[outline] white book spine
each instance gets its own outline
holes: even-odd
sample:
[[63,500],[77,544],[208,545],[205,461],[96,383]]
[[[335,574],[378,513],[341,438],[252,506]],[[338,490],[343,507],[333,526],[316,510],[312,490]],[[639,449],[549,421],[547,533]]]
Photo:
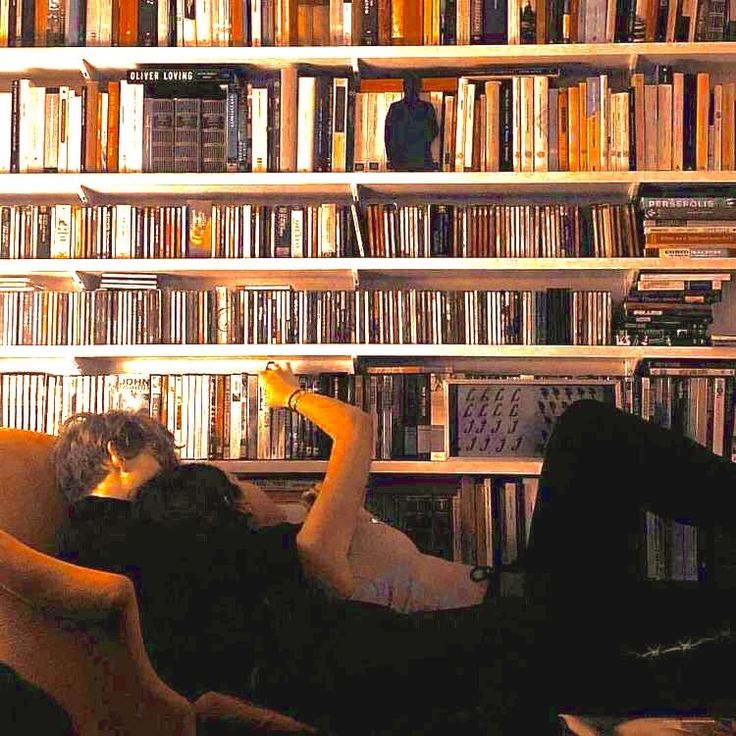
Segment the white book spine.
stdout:
[[70,90],[68,86],[59,86],[58,132],[58,173],[64,173],[68,171],[68,151],[69,129],[69,112]]
[[114,248],[114,257],[119,258],[132,258],[132,243],[131,238],[132,230],[131,226],[132,212],[132,205],[128,204],[115,204],[116,222]]
[[262,44],[262,23],[261,0],[251,0],[251,45],[255,47],[260,47]]
[[533,77],[529,76],[522,76],[520,86],[521,95],[520,104],[520,117],[521,157],[520,164],[522,172],[532,172],[534,168],[534,84]]
[[464,171],[465,153],[465,129],[467,118],[466,114],[468,81],[465,77],[458,78],[458,87],[456,101],[456,120],[455,143],[455,154],[454,171],[459,172]]
[[169,4],[168,0],[158,0],[157,7],[157,45],[160,47],[167,47],[169,44]]
[[10,155],[11,145],[10,136],[11,124],[12,92],[0,92],[0,130],[5,131],[3,134],[4,141],[0,147],[0,173],[9,173],[10,169]]
[[295,207],[291,211],[291,254],[293,258],[299,258],[304,257],[304,209]]
[[465,127],[464,130],[464,159],[463,164],[465,172],[472,169],[473,153],[473,134],[475,123],[474,117],[475,105],[475,84],[469,83],[466,87]]
[[229,435],[229,458],[236,459],[240,457],[242,435],[243,399],[243,389],[242,374],[231,374],[230,379],[230,426],[225,428]]
[[267,130],[268,122],[268,88],[252,88],[252,128],[253,132],[252,149],[253,172],[266,172],[268,167],[268,134]]
[[533,167],[535,171],[548,171],[548,102],[549,92],[548,77],[536,74],[533,78],[533,115],[534,159]]
[[342,45],[347,46],[352,46],[352,2],[343,2],[343,38]]
[[297,111],[298,121],[297,144],[297,172],[312,172],[314,167],[314,140],[316,82],[316,77],[303,76],[298,79],[298,106]]
[[69,103],[69,126],[67,152],[67,170],[71,173],[78,173],[81,171],[82,127],[82,101],[81,96],[70,90]]
[[30,113],[30,109],[32,104],[29,79],[20,79],[18,85],[19,114],[18,157],[18,172],[23,173],[28,172],[30,158],[31,134],[28,123]]
[[66,204],[56,204],[53,209],[51,226],[50,253],[50,258],[69,258],[71,254],[71,229],[72,205]]
[[195,12],[195,33],[197,46],[211,46],[213,41],[212,26],[212,7],[214,3],[209,0],[194,0]]

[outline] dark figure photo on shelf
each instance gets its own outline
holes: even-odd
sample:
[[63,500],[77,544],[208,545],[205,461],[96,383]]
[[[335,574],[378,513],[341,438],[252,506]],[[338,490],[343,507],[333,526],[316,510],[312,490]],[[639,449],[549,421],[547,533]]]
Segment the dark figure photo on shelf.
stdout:
[[671,587],[651,584],[641,572],[641,510],[729,535],[736,531],[736,465],[687,438],[596,400],[575,401],[557,420],[545,452],[528,545],[513,567],[483,567],[423,554],[404,533],[366,511],[365,494],[374,447],[372,417],[354,405],[301,388],[289,365],[270,364],[258,375],[267,408],[286,408],[320,427],[333,441],[324,477],[307,495],[300,520],[289,517],[257,484],[225,473],[210,463],[179,463],[172,433],[148,415],[120,411],[72,416],[55,442],[54,459],[59,486],[70,508],[59,552],[66,561],[128,575],[136,587],[146,647],[155,669],[171,686],[192,699],[209,690],[234,693],[293,715],[329,736],[443,735],[540,736],[563,733],[559,714],[626,717],[649,714],[706,715],[724,719],[736,714],[736,682],[733,677],[736,589],[714,568],[699,582]]
[[395,171],[436,171],[437,163],[432,159],[431,144],[438,134],[439,129],[434,108],[430,103],[420,99],[421,87],[421,77],[416,74],[409,74],[403,78],[404,97],[390,105],[386,116],[384,133],[388,168]]

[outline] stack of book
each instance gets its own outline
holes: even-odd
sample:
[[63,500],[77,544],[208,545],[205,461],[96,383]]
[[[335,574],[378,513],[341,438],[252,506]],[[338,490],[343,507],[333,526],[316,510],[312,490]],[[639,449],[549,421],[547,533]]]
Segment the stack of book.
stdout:
[[152,273],[120,273],[106,272],[101,275],[99,286],[99,290],[152,290],[158,288],[158,274]]
[[724,282],[730,281],[730,273],[692,273],[642,272],[621,305],[621,311],[616,329],[616,345],[711,345],[707,330],[713,319],[713,305],[721,301]]
[[43,288],[27,276],[0,276],[0,291],[9,292],[20,292],[39,291]]
[[716,194],[686,193],[661,195],[655,194],[641,197],[640,204],[643,214],[645,256],[674,257],[710,257],[723,258],[736,257],[736,198],[731,191]]

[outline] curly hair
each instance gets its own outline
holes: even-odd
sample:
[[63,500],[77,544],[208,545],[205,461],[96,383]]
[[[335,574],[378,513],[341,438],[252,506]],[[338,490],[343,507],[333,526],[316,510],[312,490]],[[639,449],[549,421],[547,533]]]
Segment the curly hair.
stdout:
[[70,505],[88,494],[104,479],[109,470],[108,442],[125,459],[135,458],[141,451],[150,450],[163,468],[176,466],[178,462],[173,434],[159,422],[145,414],[126,411],[111,411],[103,413],[79,413],[72,416],[65,422],[55,443],[52,456],[60,491]]

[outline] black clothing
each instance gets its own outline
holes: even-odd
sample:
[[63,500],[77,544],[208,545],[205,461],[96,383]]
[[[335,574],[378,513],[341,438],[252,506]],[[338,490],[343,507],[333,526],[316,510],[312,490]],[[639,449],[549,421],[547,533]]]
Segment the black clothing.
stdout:
[[[557,422],[545,452],[529,545],[520,565],[543,580],[551,647],[547,676],[557,708],[562,712],[699,712],[720,710],[715,701],[726,700],[725,706],[736,713],[736,685],[716,674],[731,666],[736,650],[730,631],[736,617],[736,598],[733,587],[728,587],[716,559],[711,559],[708,574],[701,583],[657,584],[644,580],[643,508],[691,525],[731,543],[736,529],[736,465],[683,436],[598,402],[584,400],[571,406]],[[666,649],[687,641],[703,643],[698,648],[650,657],[656,646]]]
[[434,109],[431,104],[417,98],[409,102],[406,97],[391,104],[387,113],[384,136],[389,167],[398,171],[413,171],[432,170],[436,168],[431,155],[431,143],[438,134],[439,130]]
[[60,704],[46,692],[21,676],[12,667],[0,661],[0,733],[4,736],[32,736],[36,734],[46,736],[72,736],[76,733],[70,716]]
[[202,465],[184,465],[164,471],[140,488],[133,502],[104,497],[87,496],[72,506],[60,542],[60,557],[73,563],[126,575],[133,581],[138,596],[144,640],[155,670],[175,689],[190,698],[211,689],[234,692],[248,682],[262,650],[268,644],[262,631],[255,637],[253,622],[264,615],[261,597],[265,570],[276,576],[282,569],[293,575],[299,571],[293,543],[295,531],[287,524],[258,535],[248,527],[247,518],[232,508],[232,487],[217,469]]
[[712,584],[692,595],[678,591],[662,594],[643,582],[640,572],[640,507],[705,524],[722,522],[736,528],[736,467],[685,438],[597,402],[578,402],[559,419],[547,449],[529,546],[518,567],[527,575],[525,596],[499,598],[489,593],[482,605],[464,609],[406,615],[368,604],[336,600],[303,580],[294,544],[296,529],[287,525],[253,533],[232,506],[220,481],[189,465],[163,472],[140,490],[132,504],[88,497],[74,506],[64,549],[65,559],[130,575],[138,589],[145,640],[157,670],[178,690],[191,696],[208,689],[239,693],[340,734],[380,736],[458,732],[494,735],[558,733],[555,712],[634,712],[648,708],[697,713],[713,702],[719,683],[707,645],[682,658],[642,658],[629,654],[668,638],[720,631],[736,613],[732,598]]

